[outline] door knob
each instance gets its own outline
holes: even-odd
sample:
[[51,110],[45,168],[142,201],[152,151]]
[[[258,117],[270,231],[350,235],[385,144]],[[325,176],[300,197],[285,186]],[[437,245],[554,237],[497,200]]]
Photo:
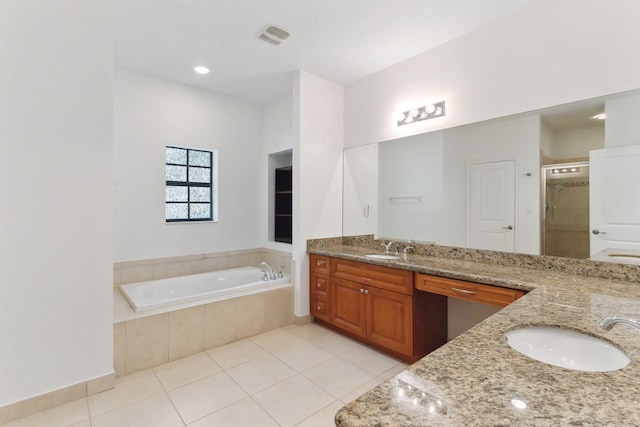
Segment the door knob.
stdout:
[[510,226],[503,227],[501,228],[508,230],[512,230],[513,228],[513,226],[509,225]]
[[597,235],[602,234],[606,234],[606,232],[602,232],[597,229],[593,229],[592,232],[592,234]]

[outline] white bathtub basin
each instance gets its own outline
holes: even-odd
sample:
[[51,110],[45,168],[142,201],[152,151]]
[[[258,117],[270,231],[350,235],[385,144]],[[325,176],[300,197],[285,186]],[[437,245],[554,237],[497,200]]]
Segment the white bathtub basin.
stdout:
[[573,370],[596,372],[603,372],[617,370],[626,366],[630,361],[629,357],[616,347],[600,339],[574,331],[560,328],[539,326],[531,326],[514,330],[505,334],[506,341],[513,349],[531,358],[551,365]]
[[385,254],[368,254],[364,256],[375,259],[388,260],[395,260],[400,258],[400,256],[399,255]]

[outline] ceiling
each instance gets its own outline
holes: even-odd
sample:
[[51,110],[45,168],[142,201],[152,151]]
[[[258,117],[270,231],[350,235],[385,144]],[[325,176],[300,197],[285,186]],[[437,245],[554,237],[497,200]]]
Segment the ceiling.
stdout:
[[547,108],[539,112],[543,124],[553,131],[562,131],[580,129],[592,127],[604,127],[604,120],[597,120],[592,117],[605,112],[605,100],[608,98],[613,98],[613,96],[609,97],[600,97]]
[[[341,84],[348,84],[470,32],[517,11],[535,0],[115,0],[115,61],[117,66],[204,89],[264,103],[290,89],[295,70],[304,70]],[[278,47],[259,40],[257,36],[269,25],[276,25],[292,33],[291,37]],[[205,65],[212,71],[207,75],[198,75],[192,70],[195,65]]]

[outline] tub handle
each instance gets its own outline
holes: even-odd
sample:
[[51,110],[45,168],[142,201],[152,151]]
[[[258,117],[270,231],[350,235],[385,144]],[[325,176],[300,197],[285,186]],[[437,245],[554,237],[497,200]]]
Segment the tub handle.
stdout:
[[262,281],[268,281],[269,279],[268,272],[266,270],[262,269],[261,271],[263,274]]

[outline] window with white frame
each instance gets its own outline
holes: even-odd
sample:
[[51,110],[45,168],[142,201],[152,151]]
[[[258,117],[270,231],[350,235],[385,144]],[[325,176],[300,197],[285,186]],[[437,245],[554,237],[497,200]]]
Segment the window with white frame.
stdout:
[[217,167],[217,152],[198,149],[170,146],[166,146],[166,209],[165,218],[167,222],[217,221],[217,191],[216,187]]

